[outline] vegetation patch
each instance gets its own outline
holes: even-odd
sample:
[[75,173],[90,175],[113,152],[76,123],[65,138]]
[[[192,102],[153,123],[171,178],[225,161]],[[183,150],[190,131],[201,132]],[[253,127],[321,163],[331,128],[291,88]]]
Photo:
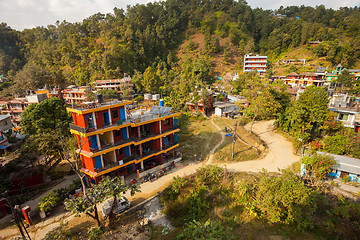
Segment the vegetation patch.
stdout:
[[180,230],[178,234],[178,239],[194,239],[198,233],[211,237],[208,233],[217,234],[215,239],[242,238],[247,233],[249,238],[258,239],[263,236],[275,235],[292,239],[325,239],[335,236],[342,239],[356,239],[360,231],[360,206],[344,198],[333,195],[328,192],[327,187],[310,185],[291,172],[284,169],[281,174],[272,174],[264,171],[257,174],[243,173],[230,173],[221,168],[210,165],[198,170],[196,174],[185,178],[176,178],[170,186],[163,191],[161,198],[164,205],[164,212],[176,227]]

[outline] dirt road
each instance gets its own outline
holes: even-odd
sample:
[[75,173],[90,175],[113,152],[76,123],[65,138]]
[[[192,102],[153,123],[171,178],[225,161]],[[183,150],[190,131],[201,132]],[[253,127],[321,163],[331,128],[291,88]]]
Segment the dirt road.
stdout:
[[[252,171],[254,172],[259,171],[264,168],[269,171],[278,171],[278,168],[282,169],[288,167],[293,163],[300,160],[300,156],[294,155],[292,144],[284,137],[272,131],[273,121],[263,121],[259,122],[256,122],[253,127],[253,131],[268,145],[268,152],[266,156],[261,159],[225,164],[218,164],[216,165],[224,166],[231,171]],[[191,164],[179,170],[164,176],[153,182],[148,182],[141,184],[141,192],[131,197],[127,196],[132,202],[134,204],[138,203],[154,195],[158,192],[164,190],[172,180],[174,176],[178,176],[182,177],[190,175],[196,172],[196,169],[207,164],[212,164],[212,159],[215,152],[224,140],[223,132],[218,144],[211,150],[208,160],[197,164]],[[213,122],[212,122],[217,129],[221,132],[221,129]]]

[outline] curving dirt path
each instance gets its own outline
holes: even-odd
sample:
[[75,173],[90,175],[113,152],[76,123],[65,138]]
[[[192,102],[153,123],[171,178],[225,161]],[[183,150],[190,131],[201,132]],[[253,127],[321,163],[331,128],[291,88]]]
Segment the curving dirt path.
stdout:
[[218,130],[221,135],[221,139],[219,143],[211,150],[208,158],[206,162],[204,163],[208,164],[212,164],[213,160],[213,157],[215,152],[221,145],[224,142],[225,138],[225,133],[223,132],[222,131],[220,127],[214,123],[213,118],[211,118],[210,122],[212,123],[214,127]]
[[[266,121],[256,122],[253,127],[253,131],[268,145],[268,151],[266,156],[261,159],[225,164],[216,164],[220,166],[225,166],[230,171],[248,171],[257,172],[264,168],[269,171],[278,171],[279,167],[281,169],[288,167],[293,163],[300,160],[300,156],[294,155],[293,152],[293,148],[291,142],[284,137],[278,134],[273,131],[273,120],[271,121]],[[214,153],[223,142],[225,137],[219,126],[217,126],[211,119],[211,123],[218,129],[221,134],[221,138],[219,142],[210,152],[208,159],[202,163],[195,164],[195,163],[189,165],[172,173],[170,173],[160,178],[153,182],[148,182],[141,184],[141,192],[140,192],[133,196],[126,196],[133,202],[131,203],[136,204],[152,196],[166,188],[173,178],[174,177],[178,176],[182,177],[190,175],[196,172],[197,168],[208,164],[212,164]]]
[[294,154],[294,150],[291,142],[284,137],[278,134],[273,131],[273,126],[274,120],[269,121],[263,121],[255,123],[253,127],[253,131],[268,145],[268,151],[266,156],[261,159],[254,160],[227,164],[227,168],[236,171],[259,171],[264,168],[269,171],[278,171],[278,169],[283,169],[289,166],[293,163],[299,161],[301,157]]

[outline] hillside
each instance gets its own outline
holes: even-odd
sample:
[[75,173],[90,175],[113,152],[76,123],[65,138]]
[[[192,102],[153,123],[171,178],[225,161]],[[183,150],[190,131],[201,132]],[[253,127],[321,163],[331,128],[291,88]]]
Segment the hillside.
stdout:
[[[97,13],[78,23],[58,22],[47,27],[38,27],[18,32],[5,24],[0,25],[0,75],[4,75],[14,82],[13,86],[1,94],[9,96],[15,94],[22,95],[25,89],[34,89],[42,87],[46,84],[65,86],[72,84],[83,85],[98,79],[121,78],[126,72],[135,77],[137,90],[160,92],[160,86],[164,86],[163,93],[169,94],[175,92],[183,96],[192,91],[195,85],[205,85],[211,83],[218,74],[241,69],[243,55],[247,53],[256,53],[267,55],[273,63],[285,56],[300,58],[304,55],[308,60],[311,68],[315,65],[334,66],[339,63],[348,68],[359,67],[360,49],[360,8],[343,8],[338,10],[326,9],[322,6],[315,7],[293,6],[272,11],[252,8],[243,1],[182,0],[178,1],[165,1],[132,6],[126,10],[114,8],[114,13]],[[153,87],[146,89],[142,74],[150,67],[149,71],[155,71],[159,79]],[[304,48],[307,41],[321,41],[321,44],[310,51]],[[287,71],[279,69],[278,75]]]

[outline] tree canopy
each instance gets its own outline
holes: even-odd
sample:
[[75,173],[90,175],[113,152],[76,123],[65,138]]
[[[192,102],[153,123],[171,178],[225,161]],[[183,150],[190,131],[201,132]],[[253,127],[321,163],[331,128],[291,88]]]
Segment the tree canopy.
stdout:
[[297,138],[301,138],[304,142],[310,139],[320,132],[321,128],[328,119],[329,110],[328,107],[329,97],[326,91],[322,88],[311,85],[305,89],[303,93],[301,93],[299,99],[293,102],[292,106],[290,106],[282,116],[280,116],[278,121],[280,128],[288,132],[293,136]]

